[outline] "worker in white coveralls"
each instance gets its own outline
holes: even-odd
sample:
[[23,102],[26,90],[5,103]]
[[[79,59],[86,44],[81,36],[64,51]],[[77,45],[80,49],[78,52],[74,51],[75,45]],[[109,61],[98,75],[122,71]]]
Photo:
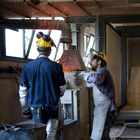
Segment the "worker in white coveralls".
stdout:
[[38,40],[37,43],[37,51],[39,52],[39,56],[34,60],[26,64],[25,65],[22,70],[20,88],[19,86],[19,91],[20,101],[22,109],[22,116],[26,118],[31,118],[33,117],[34,122],[37,123],[42,123],[47,124],[46,131],[46,138],[53,137],[55,137],[55,134],[51,135],[51,129],[54,133],[54,129],[58,129],[58,119],[57,121],[58,115],[58,103],[60,98],[64,93],[66,89],[66,82],[64,78],[64,74],[63,72],[62,65],[50,60],[48,57],[49,56],[51,52],[51,47],[55,45],[54,44],[53,40],[51,39],[49,35],[45,35],[41,32],[40,31],[37,35]]
[[93,126],[91,135],[91,139],[96,140],[110,140],[109,134],[110,130],[110,129],[115,122],[116,115],[116,111],[115,98],[115,90],[113,81],[112,77],[110,73],[105,67],[107,63],[107,58],[105,54],[101,52],[94,54],[90,61],[90,65],[92,70],[96,72],[95,73],[91,73],[87,78],[87,82],[92,84],[93,88],[93,95],[95,108],[94,109],[94,113]]

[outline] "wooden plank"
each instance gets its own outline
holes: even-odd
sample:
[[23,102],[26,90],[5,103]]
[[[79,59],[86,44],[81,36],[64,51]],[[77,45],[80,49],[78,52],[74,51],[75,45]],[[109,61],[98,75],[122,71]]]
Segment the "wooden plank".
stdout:
[[133,106],[132,111],[135,111],[140,112],[140,106]]
[[130,106],[126,105],[120,112],[120,113],[132,110],[133,106]]
[[127,105],[118,113],[122,114],[120,113],[140,113],[140,107],[138,106],[131,106]]
[[121,138],[140,138],[140,128],[133,128],[127,127],[121,136]]
[[116,137],[116,138],[120,138],[124,131],[125,131],[126,127],[127,126],[123,126]]
[[140,139],[140,136],[123,136],[120,138],[124,138],[123,139],[125,138],[130,139]]
[[126,123],[127,128],[128,127],[131,127],[140,128],[140,123]]

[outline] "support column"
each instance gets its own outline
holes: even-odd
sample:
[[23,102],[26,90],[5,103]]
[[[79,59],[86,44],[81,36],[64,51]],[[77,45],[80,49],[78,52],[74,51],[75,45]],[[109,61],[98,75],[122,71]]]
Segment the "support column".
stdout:
[[106,25],[104,19],[102,15],[97,15],[97,21],[95,23],[95,49],[98,51],[102,51],[100,52],[106,53]]
[[127,60],[126,55],[127,57],[126,52],[126,39],[125,32],[126,31],[122,30],[121,43],[121,101],[123,108],[127,103],[126,94],[127,80]]

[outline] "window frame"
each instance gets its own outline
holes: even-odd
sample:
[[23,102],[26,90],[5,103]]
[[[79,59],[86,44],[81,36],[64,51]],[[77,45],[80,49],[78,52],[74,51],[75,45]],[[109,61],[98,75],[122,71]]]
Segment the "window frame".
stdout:
[[90,34],[89,38],[89,42],[88,40],[87,45],[85,55],[86,56],[88,52],[87,53],[89,45],[91,37],[91,36],[94,37],[94,40],[92,45],[93,47],[95,43],[95,36],[92,34]]
[[[30,51],[34,35],[35,35],[35,30],[37,29],[33,29],[30,39],[30,41],[28,47],[27,54],[25,50],[26,50],[25,45],[25,30],[26,30],[28,29],[23,29],[23,58],[19,57],[10,56],[6,56],[6,41],[5,30],[7,29],[0,29],[2,30],[1,33],[1,38],[2,36],[1,40],[1,44],[0,57],[0,61],[8,61],[17,62],[21,62],[26,63],[33,60],[33,59],[28,58],[29,56]],[[60,40],[59,40],[57,48],[55,54],[53,62],[54,60],[55,62],[55,58],[56,58],[60,43]],[[49,33],[50,34],[52,30],[50,30]],[[18,31],[17,29],[16,31]]]

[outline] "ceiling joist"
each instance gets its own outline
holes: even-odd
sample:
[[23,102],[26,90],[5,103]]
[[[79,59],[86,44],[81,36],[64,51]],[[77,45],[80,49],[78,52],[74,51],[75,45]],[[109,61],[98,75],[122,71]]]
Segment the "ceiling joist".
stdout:
[[85,12],[88,16],[92,16],[92,14],[87,11],[80,3],[75,0],[74,0],[74,4],[75,4]]
[[93,0],[93,1],[100,10],[101,8],[101,7],[96,0]]
[[18,11],[3,4],[1,4],[1,6],[11,12],[12,10],[12,12],[17,14],[26,18],[31,18],[29,16],[25,15],[25,14]]
[[127,8],[128,9],[129,9],[129,5],[128,0],[125,0],[125,1]]
[[18,2],[16,3],[20,2],[24,2],[23,1],[29,2],[31,0],[0,0],[0,2]]
[[34,4],[30,2],[27,2],[27,5],[35,9],[36,10],[37,10],[42,13],[48,17],[52,16],[41,9],[39,8]]
[[64,13],[64,12],[53,5],[49,3],[47,4],[50,6],[61,13],[67,17],[68,17],[68,14]]

